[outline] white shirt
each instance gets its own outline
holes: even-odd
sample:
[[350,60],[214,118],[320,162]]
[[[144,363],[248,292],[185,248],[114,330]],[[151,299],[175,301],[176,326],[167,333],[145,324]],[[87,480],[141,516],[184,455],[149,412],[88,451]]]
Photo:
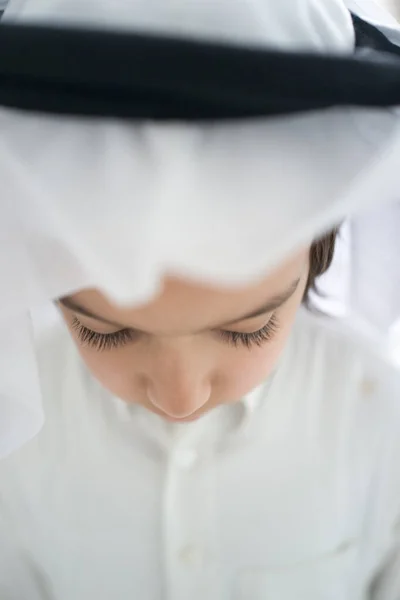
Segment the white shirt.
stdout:
[[[88,374],[66,332],[58,329],[45,339],[39,339],[38,356],[45,400],[46,423],[41,433],[23,448],[0,463],[0,600],[205,600],[398,600],[400,596],[400,568],[391,565],[389,553],[394,552],[392,560],[400,561],[400,544],[396,527],[400,512],[400,404],[398,374],[371,352],[362,340],[302,311],[274,376],[240,404],[217,409],[193,424],[171,425],[140,407],[130,406],[106,393]],[[368,589],[377,573],[381,577],[373,592]]]

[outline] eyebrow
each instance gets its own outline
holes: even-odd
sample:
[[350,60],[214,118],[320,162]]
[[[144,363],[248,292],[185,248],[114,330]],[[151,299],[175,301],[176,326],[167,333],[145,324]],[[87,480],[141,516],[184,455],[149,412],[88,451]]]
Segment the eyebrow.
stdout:
[[[281,306],[295,293],[300,282],[301,278],[298,278],[285,290],[279,294],[271,298],[263,305],[251,312],[241,316],[219,326],[212,327],[212,329],[220,328],[232,325],[236,323],[258,317],[278,309]],[[92,319],[120,329],[136,329],[106,318],[91,311],[68,297],[58,299],[58,301],[61,305],[70,310]]]

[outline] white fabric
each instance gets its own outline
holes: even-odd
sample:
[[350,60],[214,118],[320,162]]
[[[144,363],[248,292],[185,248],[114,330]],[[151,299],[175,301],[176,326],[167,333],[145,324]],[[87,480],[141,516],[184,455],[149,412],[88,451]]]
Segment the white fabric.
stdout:
[[[400,316],[400,280],[396,257],[399,256],[399,242],[397,233],[400,229],[400,193],[396,193],[399,201],[385,206],[380,205],[348,221],[343,225],[332,266],[326,275],[319,280],[319,289],[324,293],[323,297],[315,297],[314,301],[322,310],[337,316],[345,316],[357,321],[376,335],[388,334],[396,356],[400,356],[400,341],[399,328],[395,326]],[[345,0],[348,9],[376,27],[393,43],[400,46],[400,27],[395,17],[400,7],[397,3],[390,0]]]
[[[400,251],[398,232],[400,228],[400,190],[397,195],[397,202],[391,206],[381,207],[367,212],[352,222],[352,271],[351,304],[356,312],[378,330],[389,331],[400,318],[400,272],[397,258]],[[400,47],[400,26],[394,17],[400,17],[400,4],[396,1],[386,0],[379,2],[365,2],[365,0],[349,0],[355,12],[378,28],[393,43]],[[400,342],[400,337],[393,336],[395,344]]]
[[[87,373],[67,332],[56,327],[45,339],[39,337],[37,347],[47,420],[43,430],[26,446],[0,462],[0,558],[8,569],[0,568],[0,597],[4,600],[89,600],[133,600],[268,600],[397,600],[400,596],[400,572],[394,563],[400,558],[400,532],[394,527],[400,515],[400,431],[399,374],[357,333],[301,312],[284,354],[272,379],[239,405],[221,407],[193,424],[171,425],[140,407],[130,406],[112,397]],[[376,575],[380,577],[373,594],[367,590]]]
[[398,22],[397,20],[400,16],[400,5],[398,0],[346,0],[346,4],[349,8],[351,10],[362,18],[374,24],[380,28],[383,24],[384,27],[391,28],[395,32],[398,27]]
[[[197,126],[141,124],[32,115],[0,109],[0,180],[2,184],[0,243],[1,318],[8,330],[16,334],[10,345],[0,335],[0,365],[20,361],[19,338],[27,348],[32,339],[26,323],[28,310],[33,306],[84,287],[97,286],[116,301],[134,303],[150,298],[166,271],[226,285],[237,285],[261,276],[293,250],[354,211],[395,199],[399,186],[400,126],[395,111],[333,110],[301,116],[218,125]],[[351,52],[355,41],[350,16],[342,0],[273,0],[165,1],[85,0],[11,0],[4,17],[12,20],[73,21],[178,34],[293,49],[312,49],[318,52]],[[26,351],[27,370],[1,368],[0,409],[0,438],[10,431],[18,432],[0,451],[5,452],[21,443],[28,434],[2,415],[12,416],[14,406],[30,406],[37,416],[31,427],[34,435],[40,424],[40,394],[34,372],[34,353]]]
[[279,8],[261,0],[235,0],[231,3],[226,0],[216,0],[212,3],[195,0],[174,0],[167,2],[160,0],[133,0],[129,3],[125,0],[20,0],[11,0],[7,12],[7,18],[29,21],[88,24],[104,27],[132,28],[145,31],[207,39],[227,40],[231,42],[267,46],[278,46],[282,48],[305,48],[338,51],[350,49],[352,38],[351,22],[341,2],[337,0],[327,2],[322,6],[318,0],[285,0]]
[[[320,287],[327,297],[314,299],[325,310],[336,315],[345,315],[349,318],[356,320],[375,335],[388,335],[397,356],[400,351],[400,339],[398,322],[400,318],[400,271],[398,267],[400,219],[400,193],[397,191],[397,202],[386,205],[379,205],[348,221],[344,227],[338,241],[337,250],[333,264],[327,275],[320,280]],[[393,43],[400,46],[400,27],[394,17],[396,13],[394,5],[392,15],[387,11],[390,7],[390,2],[381,2],[373,0],[345,0],[348,8],[379,29]]]

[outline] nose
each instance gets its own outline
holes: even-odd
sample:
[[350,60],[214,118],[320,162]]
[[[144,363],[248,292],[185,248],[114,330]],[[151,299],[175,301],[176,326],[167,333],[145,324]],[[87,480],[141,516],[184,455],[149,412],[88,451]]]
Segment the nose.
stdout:
[[171,417],[179,419],[189,417],[208,403],[211,395],[211,378],[209,368],[199,356],[189,350],[185,353],[182,349],[161,355],[152,363],[151,370],[146,376],[146,390],[147,398],[154,407]]

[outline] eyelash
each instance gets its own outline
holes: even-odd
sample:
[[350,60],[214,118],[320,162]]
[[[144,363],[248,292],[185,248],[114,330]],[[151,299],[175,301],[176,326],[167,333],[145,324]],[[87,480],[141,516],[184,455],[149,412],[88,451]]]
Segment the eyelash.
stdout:
[[234,347],[238,347],[239,345],[244,346],[249,349],[253,346],[261,347],[265,343],[271,341],[279,329],[279,322],[275,315],[272,315],[268,323],[259,330],[249,333],[245,333],[221,330],[219,334],[223,340]]
[[[111,333],[107,334],[96,332],[82,325],[78,319],[74,317],[72,323],[72,327],[77,333],[79,340],[82,344],[87,345],[100,351],[115,349],[137,340],[138,334],[134,330],[124,329]],[[249,349],[254,346],[260,347],[265,343],[272,340],[279,329],[279,322],[274,314],[265,326],[254,332],[246,333],[220,330],[218,333],[223,341],[234,347],[243,346]]]

